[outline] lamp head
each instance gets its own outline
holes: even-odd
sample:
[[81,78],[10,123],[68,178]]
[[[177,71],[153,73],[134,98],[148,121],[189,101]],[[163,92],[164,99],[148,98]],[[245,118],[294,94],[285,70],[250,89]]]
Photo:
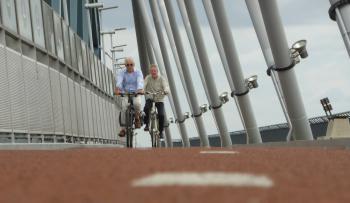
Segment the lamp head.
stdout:
[[246,83],[249,89],[253,89],[258,87],[259,86],[257,81],[258,77],[257,75],[254,75],[246,79]]
[[296,42],[292,45],[292,48],[296,50],[299,54],[301,58],[306,58],[308,57],[308,53],[306,48],[307,42],[306,40],[300,40]]
[[228,92],[223,92],[219,97],[221,102],[224,104],[228,102],[229,100]]
[[185,119],[189,119],[190,117],[190,113],[188,112],[187,111],[184,115]]
[[206,104],[204,104],[200,106],[200,109],[202,113],[206,113],[208,110],[208,105]]

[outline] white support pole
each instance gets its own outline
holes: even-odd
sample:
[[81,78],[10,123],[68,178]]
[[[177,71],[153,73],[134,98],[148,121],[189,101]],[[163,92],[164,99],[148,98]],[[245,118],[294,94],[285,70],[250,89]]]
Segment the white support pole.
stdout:
[[[261,14],[259,2],[255,0],[246,0],[246,4],[253,24],[256,33],[265,59],[268,68],[269,68],[275,65],[275,64],[272,53],[269,43],[267,33],[264,24],[262,14]],[[281,89],[279,79],[277,74],[275,71],[271,71],[271,78],[280,103],[285,117],[289,127],[289,132],[288,132],[286,140],[289,141],[292,135],[292,124],[289,117],[285,103],[285,101],[283,93]]]
[[289,116],[291,120],[293,127],[293,133],[297,140],[313,140],[312,132],[306,113],[305,109],[300,92],[297,80],[294,69],[282,70],[288,67],[293,63],[289,49],[285,33],[278,8],[276,0],[259,0],[260,7],[264,21],[273,56],[280,81],[282,90],[284,95],[286,99],[286,104]]
[[[175,63],[180,77],[181,83],[183,84],[183,88],[188,102],[190,102],[190,99],[188,90],[185,84],[185,80],[183,72],[181,68],[181,65],[180,58],[177,52],[176,45],[173,34],[171,28],[168,15],[166,10],[164,2],[161,0],[159,0],[158,3],[164,26],[166,31],[172,52],[174,56]],[[191,112],[193,111],[192,108],[191,104],[190,107]]]
[[[150,4],[154,22],[160,46],[164,61],[165,66],[166,74],[168,77],[169,86],[171,91],[171,94],[174,100],[175,109],[174,113],[176,118],[181,119],[179,120],[184,120],[184,112],[183,112],[178,94],[176,83],[171,69],[171,66],[169,54],[167,50],[166,44],[165,37],[162,31],[161,22],[161,17],[159,12],[157,0],[150,0]],[[184,122],[178,124],[181,134],[185,134],[187,138],[188,136],[186,128],[186,127]],[[173,144],[168,142],[168,146]]]
[[[159,71],[160,69],[161,73],[165,73],[164,63],[160,49],[156,39],[156,36],[154,36],[151,24],[150,19],[147,13],[147,9],[144,0],[136,0],[138,8],[145,26],[143,27],[148,40],[149,40],[158,63]],[[190,147],[190,143],[187,134],[181,134],[183,142],[185,147]],[[171,96],[169,96],[169,100],[172,106],[174,106],[173,100]],[[175,112],[175,109],[173,109],[173,112]],[[166,76],[165,74],[162,75]]]
[[350,55],[350,3],[349,1],[339,0],[329,0],[331,5],[331,7],[329,11],[330,18],[338,23],[339,28],[344,41],[345,46],[347,50],[349,57]]
[[227,128],[222,109],[222,102],[220,101],[215,82],[213,76],[211,67],[209,61],[202,33],[200,29],[199,21],[196,14],[195,6],[193,1],[187,1],[184,1],[192,30],[195,37],[195,41],[204,75],[206,83],[210,96],[212,111],[214,114],[215,120],[218,127],[221,140],[222,146],[229,147],[232,145],[232,142]]
[[212,5],[215,17],[218,27],[219,35],[215,35],[219,42],[221,40],[224,50],[227,62],[229,66],[230,74],[232,82],[233,81],[235,89],[235,95],[237,98],[240,109],[243,117],[244,125],[246,128],[246,132],[248,137],[249,143],[261,143],[262,139],[257,124],[251,103],[249,95],[249,89],[246,84],[236,48],[232,34],[231,27],[226,13],[225,6],[223,0],[212,0]]
[[189,95],[189,101],[191,109],[192,115],[194,118],[195,122],[201,142],[202,146],[209,147],[209,142],[205,128],[200,107],[198,100],[196,96],[195,89],[186,57],[185,50],[182,44],[180,33],[176,24],[175,14],[170,1],[162,1],[161,7],[165,8],[167,12],[169,19],[171,29],[173,34],[176,47],[176,50],[178,54],[181,65],[181,68],[183,72],[184,80],[184,85],[188,91]]
[[[229,84],[231,92],[235,91],[234,84],[231,75],[229,67],[223,45],[221,39],[218,26],[217,25],[214,12],[212,7],[211,0],[203,0],[203,4],[206,12],[211,30],[214,37],[215,42],[223,65],[227,80]],[[237,97],[233,97],[237,109],[243,126],[246,132],[247,132],[246,125],[245,125],[243,117],[240,106],[239,106]],[[247,143],[249,143],[249,140],[247,135]],[[178,0],[178,2],[182,2],[184,1]]]

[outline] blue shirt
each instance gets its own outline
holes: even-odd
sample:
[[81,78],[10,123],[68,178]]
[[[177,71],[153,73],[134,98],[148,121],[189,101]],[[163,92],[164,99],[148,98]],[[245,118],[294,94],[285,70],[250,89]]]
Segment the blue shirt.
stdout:
[[123,71],[119,72],[119,73],[117,76],[116,86],[123,92],[135,92],[138,90],[139,90],[143,89],[144,85],[144,81],[142,72],[139,70],[134,70],[134,72],[130,73],[129,74],[125,68]]

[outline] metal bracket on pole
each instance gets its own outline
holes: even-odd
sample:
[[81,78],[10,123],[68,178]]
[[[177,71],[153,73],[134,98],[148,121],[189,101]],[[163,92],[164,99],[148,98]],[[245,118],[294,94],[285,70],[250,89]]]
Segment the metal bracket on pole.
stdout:
[[232,91],[231,95],[232,99],[234,96],[240,97],[248,94],[250,90],[249,89],[248,87],[247,90],[243,92],[240,93],[236,91]]
[[222,102],[219,106],[214,106],[210,105],[209,108],[211,110],[213,110],[221,108],[223,106]]
[[176,119],[175,122],[176,123],[182,124],[183,123],[186,121],[186,117],[185,119],[181,120],[180,121]]
[[339,1],[335,3],[332,5],[331,6],[328,12],[329,13],[329,17],[334,21],[336,21],[336,9],[341,7],[345,5],[350,3],[350,0],[339,0]]
[[268,72],[269,74],[269,70],[280,72],[282,71],[286,71],[291,69],[295,67],[296,63],[294,61],[288,66],[279,68],[274,65],[270,67],[269,67]]
[[202,111],[201,113],[196,115],[194,114],[191,115],[191,117],[195,118],[203,116],[202,115]]

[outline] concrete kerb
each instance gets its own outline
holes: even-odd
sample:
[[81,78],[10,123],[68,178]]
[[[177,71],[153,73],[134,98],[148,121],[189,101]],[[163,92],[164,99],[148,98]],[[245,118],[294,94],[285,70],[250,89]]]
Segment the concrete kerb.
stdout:
[[102,144],[56,144],[52,143],[54,144],[49,143],[51,144],[0,144],[0,151],[3,150],[58,150],[77,149],[85,149],[102,148],[106,148],[113,149],[113,148],[117,149],[125,147],[122,145]]
[[339,138],[337,139],[320,140],[306,141],[301,141],[281,142],[275,142],[256,144],[248,144],[250,145],[243,144],[231,145],[234,147],[246,148],[249,147],[320,147],[333,148],[337,148],[342,147],[340,148],[350,149],[350,138]]

